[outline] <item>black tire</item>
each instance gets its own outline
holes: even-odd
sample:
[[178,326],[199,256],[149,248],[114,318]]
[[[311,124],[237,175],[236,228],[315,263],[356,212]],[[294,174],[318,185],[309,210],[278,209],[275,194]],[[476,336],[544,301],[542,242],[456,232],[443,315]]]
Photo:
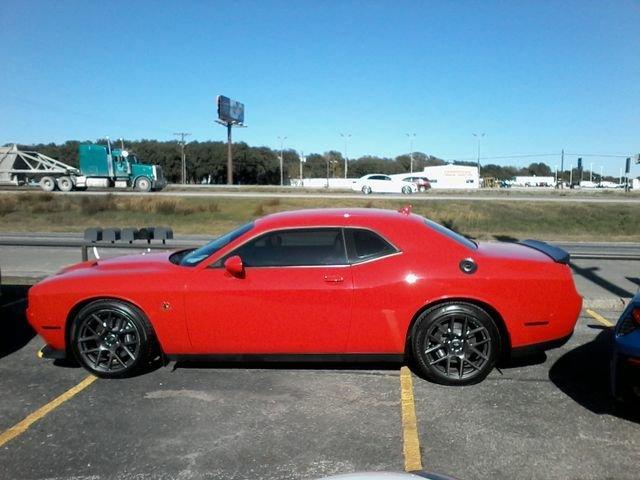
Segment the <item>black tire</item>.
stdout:
[[137,191],[146,192],[150,192],[152,188],[152,184],[150,180],[146,177],[139,177],[135,180],[135,184],[134,186]]
[[59,190],[63,192],[68,192],[72,190],[74,186],[71,178],[67,176],[63,176],[58,178],[56,183]]
[[428,379],[438,384],[457,386],[479,383],[491,372],[501,353],[501,340],[500,333],[493,318],[483,309],[475,305],[463,302],[448,302],[429,308],[419,316],[414,325],[411,341],[411,350],[417,366],[422,374]]
[[362,193],[366,195],[368,195],[372,193],[372,188],[366,185],[362,187]]
[[40,179],[39,185],[42,190],[46,192],[50,192],[56,189],[56,183],[54,178],[49,176],[45,176]]
[[102,378],[121,378],[131,376],[150,364],[156,356],[157,345],[153,329],[146,317],[139,309],[123,301],[108,299],[92,301],[82,308],[73,319],[70,340],[73,353],[78,362],[92,374]]

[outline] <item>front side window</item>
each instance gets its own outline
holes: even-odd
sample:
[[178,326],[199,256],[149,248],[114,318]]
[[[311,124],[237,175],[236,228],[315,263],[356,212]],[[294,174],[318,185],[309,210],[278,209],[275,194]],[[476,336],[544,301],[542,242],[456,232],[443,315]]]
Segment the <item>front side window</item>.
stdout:
[[365,229],[347,228],[345,234],[349,248],[349,259],[351,263],[356,263],[388,255],[398,251],[396,248],[375,232]]
[[254,224],[255,223],[251,222],[217,238],[211,242],[199,248],[189,252],[180,259],[179,264],[182,266],[195,266],[222,248],[253,228]]
[[283,230],[267,233],[241,246],[229,255],[239,255],[246,267],[301,266],[342,265],[347,264],[346,254],[342,232],[340,228],[322,228],[320,229],[303,229]]

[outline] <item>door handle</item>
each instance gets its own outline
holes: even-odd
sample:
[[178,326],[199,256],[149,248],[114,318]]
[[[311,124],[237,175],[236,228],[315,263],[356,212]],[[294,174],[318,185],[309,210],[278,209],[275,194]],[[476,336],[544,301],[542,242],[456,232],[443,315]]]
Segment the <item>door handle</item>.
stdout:
[[339,275],[325,275],[324,277],[324,281],[328,283],[340,283],[344,281],[343,277]]

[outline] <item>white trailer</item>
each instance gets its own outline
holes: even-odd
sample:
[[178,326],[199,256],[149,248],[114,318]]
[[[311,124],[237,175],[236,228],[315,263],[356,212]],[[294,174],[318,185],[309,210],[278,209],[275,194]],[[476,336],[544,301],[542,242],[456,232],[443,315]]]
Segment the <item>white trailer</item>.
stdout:
[[15,144],[8,147],[0,147],[0,185],[27,185],[37,183],[44,191],[53,191],[56,187],[63,191],[71,191],[74,187],[76,178],[80,175],[80,171],[76,168],[37,152],[31,151],[20,151]]
[[480,187],[479,178],[479,172],[477,167],[464,165],[446,164],[448,165],[430,166],[424,168],[424,174],[428,179],[432,189],[477,189]]

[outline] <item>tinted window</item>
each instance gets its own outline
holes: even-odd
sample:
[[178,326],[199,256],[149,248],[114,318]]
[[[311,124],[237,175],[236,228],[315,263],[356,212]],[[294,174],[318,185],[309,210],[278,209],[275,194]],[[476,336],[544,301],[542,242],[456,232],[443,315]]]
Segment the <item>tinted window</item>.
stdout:
[[467,247],[474,250],[478,247],[474,242],[463,236],[437,223],[427,219],[425,219],[425,224],[429,227],[457,242]]
[[192,266],[196,265],[217,251],[253,228],[254,224],[251,222],[240,227],[219,237],[207,244],[186,254],[180,261],[180,265],[185,266]]
[[342,265],[347,263],[342,231],[338,228],[329,229],[307,229],[283,230],[269,233],[261,236],[238,248],[232,255],[239,255],[247,267],[286,266]]
[[374,175],[369,177],[369,180],[386,180],[386,177],[382,175]]
[[351,262],[355,262],[362,261],[394,253],[398,250],[380,236],[371,230],[361,229],[346,229],[345,232],[349,246],[349,258]]

